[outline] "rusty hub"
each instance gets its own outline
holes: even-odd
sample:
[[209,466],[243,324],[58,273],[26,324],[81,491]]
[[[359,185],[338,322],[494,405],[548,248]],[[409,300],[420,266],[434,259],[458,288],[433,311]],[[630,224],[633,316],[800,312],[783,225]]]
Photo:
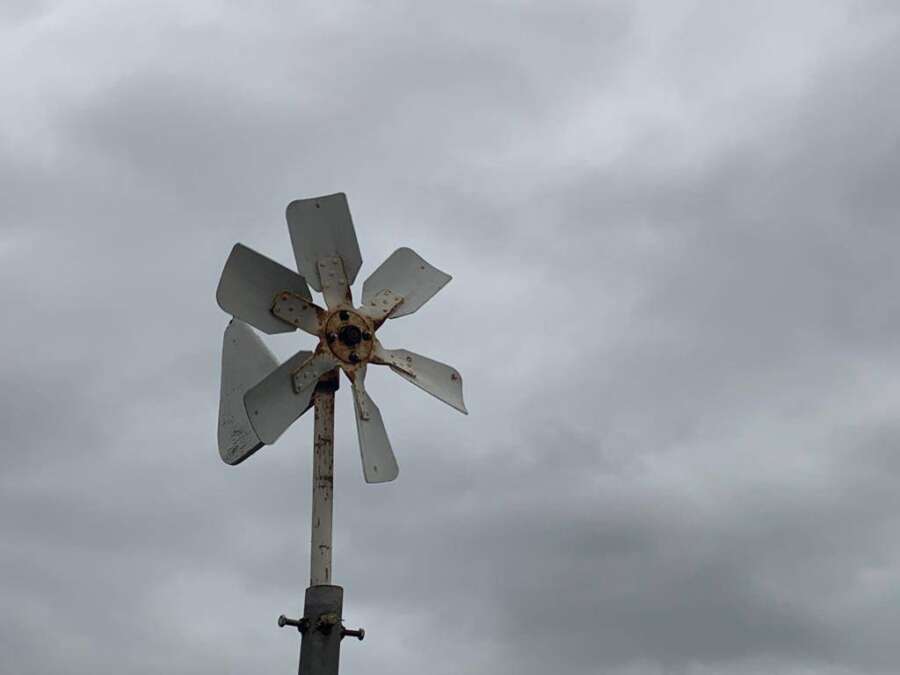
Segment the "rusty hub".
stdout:
[[327,346],[334,356],[346,364],[357,364],[367,362],[371,355],[374,343],[372,338],[374,330],[373,326],[367,318],[352,310],[343,309],[331,313],[326,319],[324,332]]

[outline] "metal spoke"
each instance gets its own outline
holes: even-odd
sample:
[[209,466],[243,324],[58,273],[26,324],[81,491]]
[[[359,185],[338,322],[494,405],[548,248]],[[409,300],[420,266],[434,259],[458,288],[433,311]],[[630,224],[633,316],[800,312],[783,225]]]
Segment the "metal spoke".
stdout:
[[277,294],[288,292],[310,301],[311,295],[304,278],[293,271],[242,244],[235,244],[223,270],[216,294],[218,304],[226,312],[266,333],[273,334],[293,331],[296,327],[271,314],[273,305]]
[[458,371],[450,366],[406,350],[387,350],[380,343],[376,342],[373,353],[373,362],[390,366],[393,371],[405,379],[459,411],[467,415],[462,392],[462,378]]
[[451,280],[451,276],[434,267],[409,248],[400,248],[385,260],[365,281],[363,289],[361,310],[378,323],[389,317],[396,318],[415,312]]
[[339,257],[342,261],[348,284],[352,285],[360,268],[362,260],[356,235],[345,193],[293,201],[287,206],[286,217],[298,269],[316,291],[323,291],[323,285],[318,264],[321,259]]
[[293,293],[284,292],[276,296],[272,311],[274,315],[283,321],[287,322],[308,333],[318,337],[321,324],[324,320],[326,312],[309,300]]
[[321,258],[317,261],[317,268],[322,286],[321,290],[325,299],[327,307],[331,310],[341,307],[352,307],[352,295],[346,274],[340,257],[332,256]]
[[273,444],[289,426],[309,408],[312,395],[319,378],[337,365],[337,361],[328,354],[303,351],[297,353],[246,393],[244,400],[247,413],[254,430],[264,444]]

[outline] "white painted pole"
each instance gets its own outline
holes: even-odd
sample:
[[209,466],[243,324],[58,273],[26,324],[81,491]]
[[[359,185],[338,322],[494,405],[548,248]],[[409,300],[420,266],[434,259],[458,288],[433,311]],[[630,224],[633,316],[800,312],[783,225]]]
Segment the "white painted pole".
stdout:
[[332,570],[333,477],[334,391],[324,391],[319,387],[314,395],[315,420],[314,425],[314,457],[313,472],[311,545],[310,558],[310,586],[331,584]]

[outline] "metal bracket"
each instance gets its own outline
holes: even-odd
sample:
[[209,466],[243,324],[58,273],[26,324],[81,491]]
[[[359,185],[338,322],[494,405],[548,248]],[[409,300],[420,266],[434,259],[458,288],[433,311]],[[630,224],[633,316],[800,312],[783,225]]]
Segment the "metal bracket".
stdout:
[[328,308],[332,310],[341,305],[350,304],[351,300],[350,289],[342,259],[338,256],[320,258],[316,261],[323,293]]
[[313,303],[299,295],[288,291],[281,291],[274,297],[271,312],[278,318],[314,336],[318,336],[324,312]]
[[315,629],[325,634],[330,634],[334,627],[341,624],[341,618],[336,614],[330,613],[320,615],[316,621]]
[[369,420],[371,417],[371,412],[369,407],[364,384],[364,380],[366,373],[365,366],[352,375],[352,387],[354,391],[354,401],[358,411],[359,418],[362,420]]
[[[338,364],[338,361],[326,353],[320,352],[315,352],[296,369],[291,374],[294,393],[301,394],[305,392],[309,392],[311,387],[316,387],[321,379]],[[320,364],[324,364],[325,368],[316,367]]]
[[389,289],[384,289],[377,294],[371,300],[360,307],[360,311],[373,320],[377,326],[384,322],[395,308],[403,303],[404,298],[393,291]]
[[399,350],[386,350],[379,343],[375,349],[375,356],[376,362],[387,365],[396,371],[400,371],[413,378],[417,377],[412,355],[408,353],[405,358],[396,352]]
[[[336,625],[341,625],[341,640],[345,637],[355,637],[361,642],[365,637],[365,629],[361,628],[355,629],[347,629],[341,622],[340,618],[333,614],[326,614],[319,617],[316,623],[316,630],[328,635]],[[308,618],[294,619],[281,615],[278,619],[278,626],[283,627],[287,626],[296,627],[301,634],[305,634],[309,628],[310,621]]]

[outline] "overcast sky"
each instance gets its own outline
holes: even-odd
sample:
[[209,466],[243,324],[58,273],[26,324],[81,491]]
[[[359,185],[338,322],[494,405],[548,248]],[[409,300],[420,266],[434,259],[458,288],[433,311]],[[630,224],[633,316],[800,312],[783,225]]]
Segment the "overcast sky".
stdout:
[[[395,248],[408,245],[455,279],[423,309],[382,329],[382,342],[449,362],[464,374],[467,418],[382,369],[370,369],[369,389],[384,415],[402,471],[394,484],[364,485],[347,385],[338,394],[334,581],[345,587],[345,623],[367,628],[365,642],[344,641],[341,671],[350,674],[856,675],[900,672],[900,85],[900,6],[891,0],[755,2],[300,2],[1,0],[0,7],[0,287],[4,293],[0,347],[0,672],[21,675],[288,673],[295,671],[299,636],[274,624],[279,613],[297,616],[307,582],[312,416],[238,468],[220,462],[216,438],[221,338],[228,319],[213,299],[222,265],[235,240],[293,266],[283,208],[292,199],[346,191],[364,256],[360,282]],[[281,359],[314,342],[300,333],[267,340]]]

